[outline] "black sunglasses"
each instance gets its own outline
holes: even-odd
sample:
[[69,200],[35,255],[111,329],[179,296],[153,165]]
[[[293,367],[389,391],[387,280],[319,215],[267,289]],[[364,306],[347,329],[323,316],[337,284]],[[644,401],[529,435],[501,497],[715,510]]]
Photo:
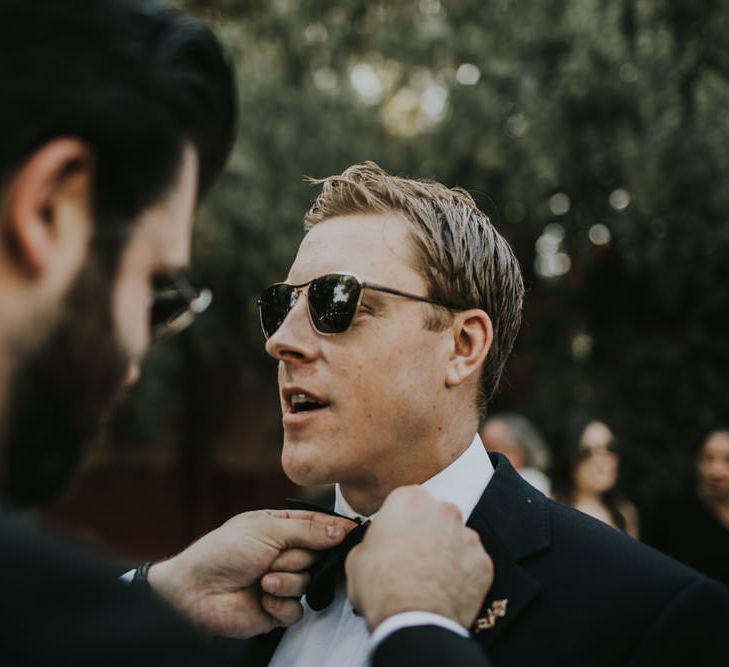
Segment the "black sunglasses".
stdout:
[[166,335],[179,333],[192,324],[198,316],[208,308],[212,301],[212,292],[206,288],[194,288],[183,271],[164,279],[164,284],[158,284],[154,291],[150,308],[150,322],[152,337],[156,339]]
[[619,445],[616,441],[612,441],[604,446],[589,448],[591,447],[581,447],[578,449],[577,456],[578,460],[582,461],[591,459],[599,453],[603,453],[604,452],[614,454],[620,454],[620,449]]
[[265,337],[269,338],[276,332],[296,303],[301,294],[306,293],[310,322],[317,332],[328,335],[346,332],[351,326],[361,304],[362,295],[365,288],[452,309],[453,307],[426,297],[375,284],[362,281],[352,274],[344,273],[334,273],[321,276],[296,286],[278,282],[263,290],[258,301],[261,326]]

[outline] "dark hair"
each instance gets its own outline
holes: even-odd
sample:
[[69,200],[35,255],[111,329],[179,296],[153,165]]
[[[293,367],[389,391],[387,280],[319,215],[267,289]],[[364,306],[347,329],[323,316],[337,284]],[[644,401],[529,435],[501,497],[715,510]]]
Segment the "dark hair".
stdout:
[[695,453],[697,456],[702,453],[707,442],[715,436],[723,434],[729,436],[729,425],[723,424],[717,424],[711,429],[705,432],[705,433],[695,446]]
[[94,157],[93,204],[98,234],[106,238],[106,245],[119,252],[128,229],[143,210],[162,198],[177,177],[184,145],[191,144],[198,154],[200,194],[204,193],[219,174],[229,154],[235,134],[236,100],[233,76],[218,39],[207,25],[158,0],[0,0],[0,88],[2,95],[0,111],[0,194],[15,171],[40,147],[57,137],[74,137],[86,142]]
[[[552,492],[555,499],[569,505],[573,505],[575,501],[575,486],[574,473],[580,461],[580,444],[587,428],[593,422],[606,423],[602,419],[590,414],[581,412],[570,415],[564,425],[557,447],[554,452],[553,465],[551,470]],[[625,532],[627,525],[627,520],[620,508],[625,499],[617,483],[610,489],[601,494],[600,498],[608,512],[615,526]]]

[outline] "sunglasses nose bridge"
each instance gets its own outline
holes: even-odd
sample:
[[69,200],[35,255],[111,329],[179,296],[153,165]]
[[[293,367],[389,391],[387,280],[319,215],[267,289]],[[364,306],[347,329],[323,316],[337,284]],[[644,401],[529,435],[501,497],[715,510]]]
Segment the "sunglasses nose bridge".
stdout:
[[292,310],[299,300],[301,296],[307,293],[308,285],[302,285],[304,286],[295,287],[293,288],[291,308]]
[[[279,326],[266,340],[265,349],[268,354],[281,362],[297,364],[308,363],[317,357],[319,342],[308,306],[308,299],[299,299],[301,295],[307,293],[306,286],[293,288],[290,293],[289,307]],[[302,312],[302,308],[306,310],[306,315]]]
[[[301,297],[306,295],[308,284],[303,286],[297,287],[292,288],[289,307],[288,311],[284,320],[284,322],[289,319],[292,313],[296,308],[301,300]],[[306,306],[308,310],[308,302]],[[306,298],[305,301],[309,301]]]
[[[281,332],[283,328],[288,328],[292,326],[292,315],[296,318],[299,316],[294,313],[298,308],[300,303],[307,311],[309,323],[313,326],[310,310],[308,303],[308,284],[291,288],[289,306],[281,323],[271,337],[275,336]],[[301,296],[307,297],[302,301]]]

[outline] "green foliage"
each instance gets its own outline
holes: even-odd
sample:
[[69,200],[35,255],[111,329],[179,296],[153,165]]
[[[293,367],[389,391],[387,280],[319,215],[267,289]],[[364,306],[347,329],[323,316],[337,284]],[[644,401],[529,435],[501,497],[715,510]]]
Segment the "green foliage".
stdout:
[[[302,233],[302,218],[316,192],[302,179],[335,173],[352,163],[370,158],[393,172],[434,179],[471,190],[517,249],[529,287],[524,328],[496,407],[527,413],[552,436],[573,407],[591,407],[613,424],[626,445],[633,494],[641,501],[687,474],[691,449],[707,429],[727,419],[729,351],[725,338],[729,284],[729,134],[729,43],[724,39],[729,25],[729,8],[720,0],[465,0],[420,2],[292,0],[245,2],[188,0],[186,6],[216,21],[238,69],[241,105],[239,141],[227,172],[202,211],[196,234],[196,276],[215,290],[215,308],[178,341],[171,341],[150,356],[176,356],[180,369],[169,371],[156,388],[198,423],[215,425],[198,430],[198,447],[208,448],[238,400],[251,395],[274,370],[263,353],[254,302],[261,287],[284,277]],[[125,413],[124,422],[148,423],[151,404],[143,388]],[[156,432],[142,428],[137,439],[157,439],[171,424],[159,419]],[[183,375],[198,388],[190,405]]]

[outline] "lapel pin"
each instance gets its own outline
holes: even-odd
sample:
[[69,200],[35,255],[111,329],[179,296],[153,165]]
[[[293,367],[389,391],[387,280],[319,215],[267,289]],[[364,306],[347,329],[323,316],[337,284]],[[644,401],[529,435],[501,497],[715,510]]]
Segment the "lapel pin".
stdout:
[[486,612],[486,615],[477,619],[474,625],[473,632],[477,634],[482,631],[490,629],[494,627],[498,618],[503,618],[506,614],[508,599],[503,599],[501,600],[495,600]]

